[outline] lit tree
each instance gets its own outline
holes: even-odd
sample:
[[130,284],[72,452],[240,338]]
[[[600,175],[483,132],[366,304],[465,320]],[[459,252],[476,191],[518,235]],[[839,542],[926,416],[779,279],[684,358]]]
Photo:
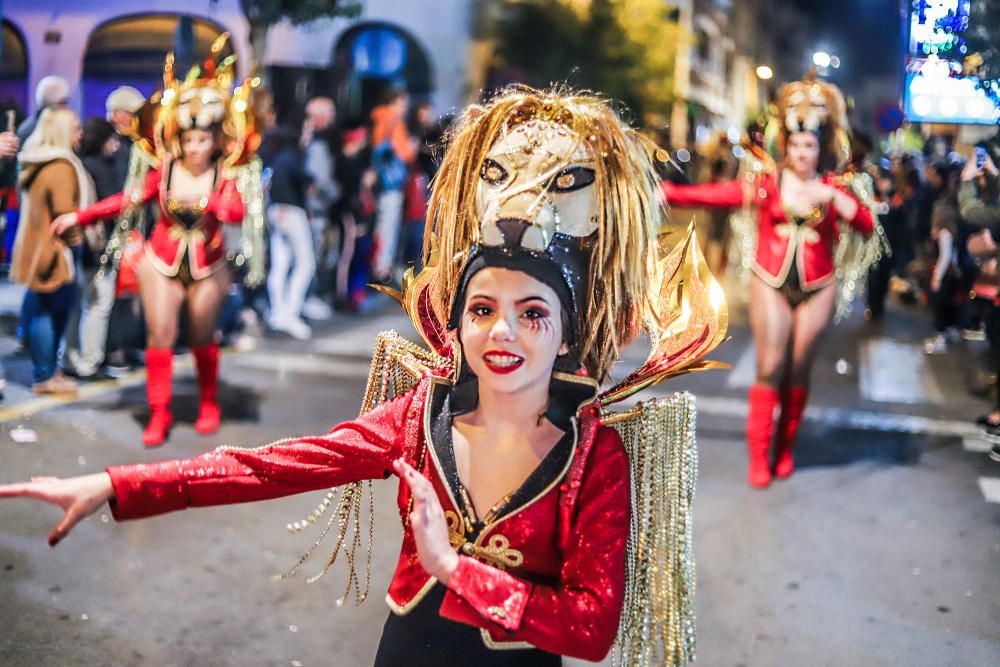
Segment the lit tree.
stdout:
[[969,53],[977,53],[983,57],[982,70],[983,76],[988,79],[1000,79],[1000,0],[973,0],[971,4],[969,27],[966,36]]
[[671,7],[663,0],[503,0],[493,32],[496,56],[501,66],[515,68],[522,73],[525,83],[540,87],[566,82],[576,87],[592,89],[623,103],[640,119],[649,114],[669,115],[674,96],[673,73],[680,30],[671,17]]

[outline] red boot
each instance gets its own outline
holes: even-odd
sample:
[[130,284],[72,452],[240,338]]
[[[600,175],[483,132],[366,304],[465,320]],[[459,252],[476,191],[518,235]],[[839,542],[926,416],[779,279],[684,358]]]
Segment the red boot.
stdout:
[[803,386],[793,386],[781,394],[781,414],[779,418],[775,451],[776,455],[775,474],[779,479],[784,479],[790,476],[794,470],[794,464],[792,452],[796,435],[801,423],[808,396],[808,388]]
[[201,434],[210,434],[215,432],[220,428],[221,411],[217,401],[219,355],[218,344],[212,343],[199,347],[192,348],[192,352],[195,358],[200,394],[200,400],[199,413],[194,426],[195,430]]
[[779,399],[777,390],[764,384],[754,384],[750,388],[748,396],[749,404],[746,435],[749,455],[748,483],[756,488],[766,488],[772,481],[768,456],[773,430],[773,414]]
[[170,411],[170,404],[172,392],[172,375],[173,349],[147,348],[146,353],[147,385],[147,399],[151,412],[150,417],[142,437],[143,444],[147,447],[153,447],[161,445],[165,439],[172,425],[173,420]]

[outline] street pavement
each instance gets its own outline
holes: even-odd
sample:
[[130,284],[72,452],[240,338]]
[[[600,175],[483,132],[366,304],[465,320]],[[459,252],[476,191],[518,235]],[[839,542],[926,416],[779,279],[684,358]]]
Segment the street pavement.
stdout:
[[[695,509],[699,646],[697,664],[713,667],[977,666],[1000,665],[1000,464],[990,462],[972,421],[989,403],[968,393],[983,352],[976,342],[948,355],[926,358],[919,345],[930,329],[921,313],[894,305],[882,324],[865,323],[857,316],[831,329],[815,370],[813,396],[799,439],[796,475],[761,492],[745,485],[745,392],[754,375],[752,349],[743,311],[736,306],[729,340],[713,355],[734,368],[677,378],[653,393],[689,390],[698,397],[699,478]],[[297,577],[278,583],[269,578],[290,568],[319,534],[321,525],[292,536],[285,525],[304,517],[323,499],[323,492],[262,503],[195,510],[117,525],[104,510],[82,524],[56,549],[47,548],[44,537],[58,519],[58,509],[20,500],[0,504],[0,665],[370,665],[388,609],[382,601],[401,541],[392,481],[375,483],[375,543],[369,600],[359,606],[335,603],[345,587],[341,563],[313,585],[304,580],[321,569],[332,545],[324,543]],[[255,446],[289,435],[319,433],[357,413],[375,333],[390,328],[415,336],[404,316],[391,307],[363,318],[336,317],[307,342],[267,337],[255,351],[225,354],[222,364],[223,429],[209,439],[193,433],[198,391],[188,359],[179,359],[174,406],[179,421],[165,447],[145,452],[139,442],[145,411],[142,375],[88,386],[79,399],[67,402],[33,398],[28,390],[28,363],[10,337],[0,338],[0,357],[8,376],[7,400],[0,406],[0,482],[42,474],[66,476],[96,471],[108,465],[192,456],[219,444]],[[644,350],[629,349],[623,370],[640,362]],[[14,442],[29,429],[37,433],[37,443]]]

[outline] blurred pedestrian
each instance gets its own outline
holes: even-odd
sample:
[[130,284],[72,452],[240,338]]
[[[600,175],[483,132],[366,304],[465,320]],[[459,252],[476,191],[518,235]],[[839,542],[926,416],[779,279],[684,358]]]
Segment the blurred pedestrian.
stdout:
[[35,97],[36,109],[35,113],[25,119],[17,128],[17,138],[23,144],[33,132],[41,114],[48,108],[64,107],[68,104],[71,93],[71,89],[68,82],[62,76],[50,75],[42,78],[37,85],[35,91]]
[[404,92],[394,89],[387,92],[382,103],[371,111],[372,131],[372,166],[378,178],[378,189],[374,238],[375,243],[372,267],[375,280],[387,284],[392,281],[403,213],[404,193],[409,165],[416,156],[415,143],[408,134],[405,122],[409,99]]
[[892,276],[897,274],[897,248],[902,248],[906,243],[908,236],[900,210],[901,198],[895,191],[894,179],[890,171],[879,168],[874,179],[874,200],[873,213],[877,215],[878,221],[884,232],[890,249],[890,253],[884,253],[869,272],[866,294],[867,304],[865,319],[878,322],[884,315],[886,298],[889,290],[889,283]]
[[[101,260],[114,226],[114,221],[109,220],[83,228],[83,241],[78,252],[79,262],[77,280],[80,292],[79,305],[75,307],[67,329],[65,366],[67,373],[86,380],[103,379],[109,376],[99,371],[104,361],[110,315],[115,302],[116,273],[109,263],[102,272]],[[122,187],[116,167],[116,157],[121,145],[118,134],[110,122],[101,118],[91,118],[84,123],[79,155],[84,166],[95,184],[97,198],[102,199],[120,191]]]
[[[18,125],[16,133],[19,143],[23,145],[25,141],[33,132],[41,114],[47,108],[62,108],[68,104],[71,93],[71,89],[67,81],[62,77],[51,75],[42,78],[35,87],[35,100],[36,108],[34,113],[26,118]],[[17,338],[22,341],[27,341],[27,294],[22,303],[17,333]]]
[[[960,215],[964,221],[976,230],[970,237],[967,244],[970,255],[981,262],[981,270],[996,276],[1000,275],[997,269],[997,261],[1000,256],[997,241],[1000,236],[1000,175],[991,158],[987,155],[980,166],[975,159],[969,161],[962,172],[962,183],[958,197]],[[995,294],[993,302],[986,315],[985,322],[986,335],[990,350],[994,373],[1000,375],[1000,304]],[[1000,440],[1000,385],[996,389],[996,405],[991,412],[980,417],[978,421],[984,426],[988,435]],[[994,449],[1000,456],[1000,444],[994,444]]]
[[[333,135],[335,130],[336,108],[333,101],[327,97],[315,97],[307,103],[305,109],[306,117],[302,132],[302,140],[305,151],[305,167],[312,181],[307,200],[307,211],[311,225],[314,249],[317,264],[315,272],[319,275],[326,275],[327,261],[331,246],[331,220],[334,208],[340,196],[340,187],[335,178],[334,146]],[[304,313],[311,319],[327,319],[331,313],[330,307],[319,296],[315,279],[304,306]]]
[[270,230],[270,268],[267,279],[270,313],[268,323],[271,328],[301,340],[310,338],[313,330],[301,318],[302,309],[310,282],[315,274],[316,263],[311,228],[306,210],[307,193],[312,183],[311,175],[305,167],[303,151],[300,145],[301,131],[292,127],[278,127],[271,135],[274,154],[266,166],[270,167],[270,203],[267,210],[267,218]]
[[40,113],[35,129],[25,142],[19,158],[22,218],[16,239],[11,271],[12,280],[27,285],[26,308],[26,331],[32,363],[33,392],[40,394],[63,394],[76,392],[75,383],[57,372],[58,351],[76,295],[74,280],[74,261],[70,247],[80,243],[79,230],[67,230],[63,235],[55,235],[50,227],[55,218],[94,201],[94,184],[74,152],[80,141],[80,124],[75,112],[65,108],[49,108]]
[[377,179],[371,167],[371,152],[367,128],[362,122],[345,126],[342,136],[336,164],[337,179],[342,189],[341,197],[336,207],[336,218],[341,228],[341,244],[335,282],[335,297],[337,306],[343,310],[356,311],[363,306],[369,281],[371,241],[373,223],[376,207],[376,198],[373,190]]
[[959,217],[957,197],[959,172],[953,168],[938,171],[944,178],[944,184],[932,209],[931,224],[932,253],[930,258],[929,299],[936,334],[924,342],[924,352],[928,354],[940,354],[948,351],[953,343],[959,339],[959,333],[957,329],[961,283],[957,244]]
[[[16,224],[10,227],[7,215],[9,209],[16,205],[17,200],[16,187],[16,179],[17,169],[16,156],[20,143],[12,127],[12,121],[5,130],[0,133],[0,213],[3,217],[4,226],[3,235],[4,242],[3,246],[5,250],[8,246],[8,235],[12,235],[16,230]],[[6,386],[3,370],[0,366],[0,400],[3,400]],[[6,112],[13,121],[15,111],[11,109]],[[13,246],[13,235],[9,244]],[[6,254],[3,259],[6,264]]]
[[145,103],[145,97],[134,87],[125,85],[114,89],[105,99],[106,119],[113,125],[118,141],[118,147],[114,153],[114,174],[119,181],[112,192],[121,191],[125,184],[133,145],[131,134],[133,123],[135,116]]
[[397,263],[404,267],[412,267],[419,270],[423,246],[423,233],[429,195],[429,184],[436,170],[432,153],[434,137],[434,120],[430,103],[425,101],[416,105],[411,109],[407,125],[408,133],[415,145],[416,154],[408,169],[407,180],[404,189],[403,216],[399,247],[397,254]]

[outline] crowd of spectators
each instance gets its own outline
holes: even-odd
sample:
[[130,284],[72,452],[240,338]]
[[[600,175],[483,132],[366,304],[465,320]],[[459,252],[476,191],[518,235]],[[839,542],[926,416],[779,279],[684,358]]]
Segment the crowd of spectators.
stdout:
[[[220,320],[219,338],[247,347],[253,346],[264,324],[274,333],[304,340],[312,337],[312,322],[329,318],[334,311],[366,313],[378,299],[370,283],[399,284],[405,268],[419,264],[423,243],[423,220],[435,165],[431,150],[440,142],[444,120],[437,123],[426,100],[412,105],[406,93],[390,89],[366,116],[341,119],[331,98],[315,97],[287,118],[263,117],[264,135],[259,154],[263,164],[269,266],[265,288],[251,292],[235,284]],[[114,90],[106,100],[106,116],[80,120],[68,106],[73,91],[63,78],[44,77],[36,89],[36,112],[25,119],[13,108],[6,115],[7,128],[0,135],[0,202],[6,222],[2,262],[13,280],[27,286],[16,335],[33,362],[33,391],[44,395],[76,392],[77,382],[118,377],[143,363],[144,325],[134,282],[113,271],[102,271],[101,258],[112,235],[114,221],[60,237],[51,235],[47,220],[123,190],[127,180],[132,144],[128,130],[145,100],[140,91],[125,85]]]
[[910,155],[880,159],[879,163],[861,163],[873,177],[875,188],[875,212],[891,246],[891,255],[883,257],[868,275],[866,319],[876,322],[884,317],[887,296],[894,293],[904,303],[915,307],[926,306],[930,313],[931,335],[923,341],[923,352],[929,355],[949,354],[965,341],[969,351],[985,341],[988,353],[983,361],[973,353],[964,355],[975,368],[967,375],[986,379],[971,385],[970,389],[994,393],[996,408],[976,419],[993,445],[990,457],[1000,462],[1000,392],[997,381],[1000,370],[1000,305],[997,264],[1000,235],[1000,177],[996,165],[1000,163],[1000,140],[996,137],[975,147],[972,157],[945,150],[942,155]]

